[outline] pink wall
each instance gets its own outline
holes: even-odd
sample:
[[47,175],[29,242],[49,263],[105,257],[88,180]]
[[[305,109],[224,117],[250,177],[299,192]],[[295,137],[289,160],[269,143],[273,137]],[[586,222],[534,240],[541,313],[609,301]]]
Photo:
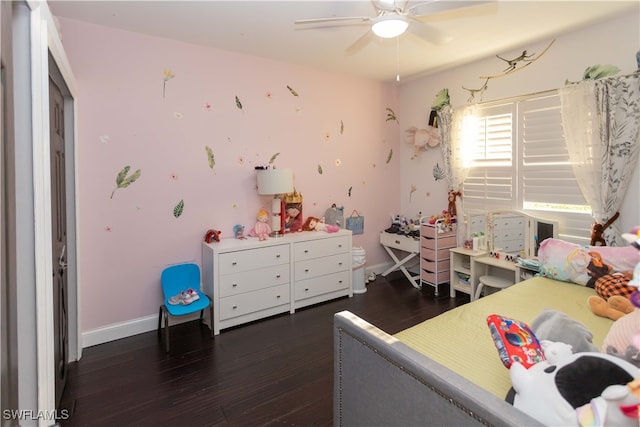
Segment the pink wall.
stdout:
[[[399,183],[400,124],[387,120],[386,108],[398,109],[396,86],[279,62],[61,19],[63,43],[78,84],[78,151],[80,288],[82,332],[155,314],[161,299],[158,276],[165,265],[188,261],[201,262],[200,242],[207,228],[219,228],[228,239],[236,223],[252,226],[260,206],[270,207],[270,197],[257,195],[254,166],[267,163],[277,152],[276,166],[294,168],[296,189],[304,195],[304,215],[322,216],[332,202],[344,206],[346,216],[356,209],[365,216],[365,235],[354,236],[353,245],[365,247],[369,266],[389,261],[378,242],[378,232],[390,225],[389,216],[398,212],[400,204]],[[141,170],[141,177],[126,188],[116,189],[116,175],[127,165]],[[212,148],[216,166],[209,168],[205,146]],[[183,214],[175,218],[174,207],[183,199]],[[163,69],[176,75],[165,83]],[[236,95],[243,107],[236,106]],[[295,97],[287,85],[299,94]]]

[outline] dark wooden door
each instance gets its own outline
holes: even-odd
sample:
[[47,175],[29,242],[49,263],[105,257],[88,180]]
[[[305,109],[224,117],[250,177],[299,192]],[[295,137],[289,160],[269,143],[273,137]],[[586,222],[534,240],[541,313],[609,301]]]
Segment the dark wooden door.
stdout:
[[65,178],[64,109],[63,97],[59,87],[50,79],[49,87],[50,107],[50,140],[52,224],[53,293],[55,372],[56,376],[55,383],[56,405],[59,405],[66,382],[67,377],[68,343],[67,276],[66,272],[67,266],[66,260],[67,238]]

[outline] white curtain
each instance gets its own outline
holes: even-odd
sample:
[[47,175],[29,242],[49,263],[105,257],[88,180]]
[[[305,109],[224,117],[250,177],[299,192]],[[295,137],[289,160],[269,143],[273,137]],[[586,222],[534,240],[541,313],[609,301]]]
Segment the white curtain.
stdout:
[[[619,211],[637,162],[640,140],[640,74],[636,73],[628,76],[615,77],[594,81],[586,81],[573,85],[569,85],[560,89],[561,104],[564,130],[570,157],[581,191],[592,208],[594,220],[602,225]],[[621,233],[615,222],[604,232],[604,238],[608,245],[615,246],[622,242]]]
[[477,126],[475,122],[477,115],[478,107],[475,105],[470,105],[454,112],[450,106],[446,106],[438,112],[439,125],[441,140],[441,145],[444,161],[444,171],[451,190],[458,191],[462,191],[462,187],[465,180],[469,173],[470,149],[473,145],[477,134]]
[[[440,144],[443,155],[445,177],[448,181],[450,190],[462,192],[464,182],[469,173],[471,148],[474,143],[474,139],[477,134],[477,126],[474,122],[478,111],[477,105],[468,106],[454,112],[448,104],[438,111],[438,124],[441,140]],[[463,221],[458,221],[458,244],[461,245],[462,241],[468,234]],[[456,204],[458,218],[464,218],[462,202],[459,198]]]

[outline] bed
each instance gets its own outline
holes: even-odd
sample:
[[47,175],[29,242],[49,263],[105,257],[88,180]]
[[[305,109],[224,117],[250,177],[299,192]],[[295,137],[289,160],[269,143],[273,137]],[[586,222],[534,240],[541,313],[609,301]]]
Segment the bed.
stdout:
[[611,320],[593,315],[587,304],[587,298],[594,293],[593,289],[578,285],[540,277],[535,277],[473,302],[461,306],[391,336],[348,311],[337,313],[334,320],[334,425],[398,426],[431,425],[443,426],[484,425],[509,426],[542,425],[503,400],[511,385],[508,371],[501,362],[486,323],[487,316],[494,313],[531,323],[545,307],[560,311],[581,322],[593,333],[593,344],[600,346],[612,324]]

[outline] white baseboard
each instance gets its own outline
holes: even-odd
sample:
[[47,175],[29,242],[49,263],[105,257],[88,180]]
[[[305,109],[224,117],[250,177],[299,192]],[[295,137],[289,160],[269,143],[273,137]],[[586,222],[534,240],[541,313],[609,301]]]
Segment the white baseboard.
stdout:
[[[158,325],[158,315],[156,314],[109,325],[98,328],[88,331],[82,333],[82,348],[86,348],[135,335],[156,330]],[[378,275],[390,268],[393,264],[390,262],[365,267],[366,274],[373,272]],[[198,313],[193,315],[170,319],[170,325],[173,325],[198,319]]]
[[[158,315],[156,314],[109,325],[82,333],[82,346],[85,348],[143,333],[156,330],[158,325]],[[199,312],[191,315],[170,318],[169,326],[194,320],[199,319]]]

